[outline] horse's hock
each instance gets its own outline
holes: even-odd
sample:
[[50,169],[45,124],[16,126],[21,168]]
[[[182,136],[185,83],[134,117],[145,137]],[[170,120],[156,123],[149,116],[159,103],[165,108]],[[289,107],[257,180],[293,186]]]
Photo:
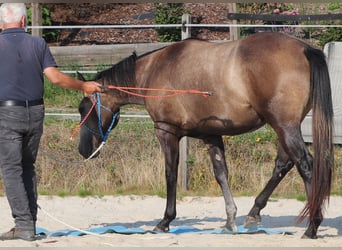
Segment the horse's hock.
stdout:
[[[342,85],[341,81],[342,77],[342,42],[331,42],[326,44],[324,48],[324,52],[326,55],[330,76],[331,82],[332,96],[334,111],[334,135],[333,139],[335,144],[342,144],[342,98],[341,100],[342,92]],[[310,112],[306,117],[302,124],[302,131],[303,137],[305,142],[312,142],[312,117]]]

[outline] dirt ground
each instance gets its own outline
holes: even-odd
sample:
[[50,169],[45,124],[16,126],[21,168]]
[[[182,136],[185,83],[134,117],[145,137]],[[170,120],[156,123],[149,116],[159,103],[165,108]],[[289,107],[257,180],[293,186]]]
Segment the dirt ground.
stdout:
[[[272,199],[262,212],[262,226],[273,230],[278,229],[294,232],[292,235],[284,234],[268,234],[264,233],[250,234],[199,234],[193,233],[175,234],[171,233],[155,234],[150,233],[142,234],[128,234],[109,233],[98,235],[68,236],[54,237],[42,237],[33,243],[19,240],[7,241],[0,241],[0,247],[146,247],[277,247],[342,247],[342,197],[334,197],[330,198],[330,203],[325,214],[325,218],[318,232],[318,240],[300,239],[306,228],[306,222],[298,225],[294,222],[305,203],[292,199]],[[107,226],[124,226],[128,228],[134,228],[138,227],[147,230],[152,230],[161,218],[164,212],[166,199],[154,196],[112,196],[79,198],[73,197],[40,196],[38,202],[41,208],[39,212],[37,226],[52,231],[67,229],[86,229]],[[177,201],[177,218],[172,222],[170,227],[191,226],[200,229],[219,229],[226,224],[223,197],[185,197]],[[254,197],[237,197],[235,200],[238,210],[236,221],[238,225],[243,224],[246,216],[253,203]],[[14,225],[11,217],[6,198],[1,197],[0,232],[6,231]]]

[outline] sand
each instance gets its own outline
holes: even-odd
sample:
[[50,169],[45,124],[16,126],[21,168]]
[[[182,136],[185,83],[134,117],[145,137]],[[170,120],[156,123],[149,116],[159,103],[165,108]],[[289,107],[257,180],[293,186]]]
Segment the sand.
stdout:
[[[32,243],[20,240],[0,241],[0,247],[145,247],[288,247],[342,247],[342,197],[331,197],[329,205],[325,214],[325,218],[319,229],[317,240],[301,239],[306,227],[306,223],[296,224],[295,220],[305,203],[292,199],[272,199],[262,212],[262,223],[264,227],[275,229],[281,229],[293,231],[293,235],[280,234],[270,235],[265,233],[232,235],[226,234],[172,234],[168,233],[162,234],[136,234],[128,235],[113,233],[109,233],[101,235],[68,236],[56,237],[42,237]],[[121,225],[129,228],[138,227],[145,229],[152,230],[161,218],[164,212],[166,199],[154,196],[112,196],[79,198],[73,197],[39,196],[39,204],[42,210],[39,210],[37,226],[52,231],[77,228],[84,229],[109,225]],[[224,201],[222,197],[185,197],[177,201],[177,218],[171,223],[171,227],[184,226],[192,226],[202,229],[221,228],[225,223]],[[13,226],[13,221],[6,198],[0,197],[1,214],[0,233],[5,232]],[[237,221],[238,226],[244,223],[245,217],[253,203],[254,197],[237,197],[235,200],[238,208]]]

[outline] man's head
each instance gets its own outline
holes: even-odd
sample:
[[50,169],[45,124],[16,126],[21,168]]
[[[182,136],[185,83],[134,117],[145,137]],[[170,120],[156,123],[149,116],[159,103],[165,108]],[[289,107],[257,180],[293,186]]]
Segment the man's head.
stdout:
[[16,27],[20,27],[25,28],[26,26],[26,22],[27,12],[26,7],[24,3],[5,3],[1,5],[0,10],[0,27],[5,28]]

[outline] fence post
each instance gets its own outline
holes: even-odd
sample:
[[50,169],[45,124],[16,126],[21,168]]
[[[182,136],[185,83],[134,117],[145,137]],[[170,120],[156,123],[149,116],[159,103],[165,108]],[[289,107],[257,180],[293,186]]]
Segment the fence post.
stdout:
[[179,148],[180,152],[179,157],[179,161],[181,172],[181,189],[182,191],[186,191],[188,188],[188,172],[187,163],[188,151],[189,141],[188,137],[185,136],[184,138],[183,136],[179,143]]
[[184,40],[188,38],[191,38],[191,27],[187,27],[184,25],[189,24],[191,24],[191,16],[188,14],[183,14],[182,17],[182,24],[181,39]]
[[[237,27],[231,27],[229,32],[230,34],[230,41],[237,40],[239,39],[239,28]],[[229,11],[233,13],[236,13],[237,11],[237,7],[236,3],[229,3]],[[237,24],[237,20],[233,20],[232,22],[233,24]]]
[[[181,177],[181,190],[185,192],[188,188],[188,168],[187,164],[188,152],[189,141],[188,137],[185,136],[180,140],[179,145],[179,151],[180,149],[179,157],[179,161]],[[181,36],[182,40],[184,40],[188,38],[191,38],[191,27],[187,27],[184,25],[192,23],[191,22],[191,16],[188,14],[183,14],[182,17],[182,31]]]
[[[42,24],[42,14],[41,9],[39,3],[33,3],[31,4],[32,10],[32,26],[41,26]],[[32,34],[33,36],[37,36],[42,37],[42,30],[40,29],[32,29]]]

